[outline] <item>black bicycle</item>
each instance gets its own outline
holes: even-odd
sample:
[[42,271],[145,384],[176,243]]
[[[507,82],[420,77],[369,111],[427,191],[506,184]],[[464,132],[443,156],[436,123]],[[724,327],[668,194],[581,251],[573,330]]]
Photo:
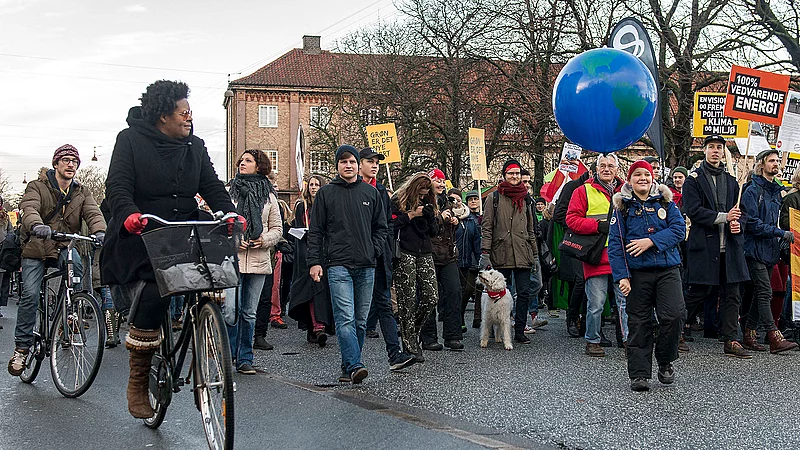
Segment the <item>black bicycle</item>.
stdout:
[[[72,251],[77,241],[87,241],[99,247],[100,243],[94,236],[53,232],[52,240],[68,241],[66,266],[43,277],[33,334],[34,342],[26,358],[24,369],[19,378],[26,383],[32,383],[38,374],[43,360],[49,356],[52,376],[55,386],[64,397],[75,398],[86,392],[94,381],[102,361],[106,331],[99,304],[93,296],[86,292],[77,292],[81,285],[81,277],[74,275]],[[60,277],[58,292],[48,287],[48,282]],[[87,262],[84,273],[91,277],[91,264]]]
[[[168,222],[156,216],[144,214],[142,218],[153,219],[164,226],[142,234],[154,270],[161,295],[186,294],[183,327],[176,341],[172,330],[170,312],[166,312],[161,328],[162,342],[153,357],[150,374],[150,401],[156,415],[143,421],[150,428],[158,428],[164,419],[173,394],[179,392],[182,386],[189,385],[193,391],[196,408],[200,411],[209,449],[232,449],[234,444],[234,393],[233,368],[226,326],[219,305],[208,292],[238,286],[238,235],[230,230],[226,220],[237,215],[231,213],[212,221]],[[184,378],[181,372],[189,349],[192,353],[189,368]]]

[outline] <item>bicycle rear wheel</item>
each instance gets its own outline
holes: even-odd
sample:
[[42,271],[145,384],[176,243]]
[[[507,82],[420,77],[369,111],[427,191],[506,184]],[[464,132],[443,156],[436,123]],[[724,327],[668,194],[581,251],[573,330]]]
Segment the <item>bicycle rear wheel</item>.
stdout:
[[209,448],[217,450],[225,450],[232,449],[234,444],[234,402],[233,369],[227,330],[218,306],[214,303],[210,302],[203,305],[197,318],[194,352],[195,394],[202,417]]
[[[101,364],[103,354],[105,337],[105,325],[101,320],[100,307],[94,298],[85,293],[76,293],[72,295],[71,302],[66,308],[61,308],[55,318],[50,349],[50,361],[54,384],[61,394],[69,398],[75,398],[86,392],[94,380]],[[65,321],[67,325],[65,330]]]
[[149,376],[149,390],[148,395],[151,406],[155,412],[153,416],[144,420],[144,424],[151,429],[157,429],[162,423],[166,415],[167,409],[171,402],[173,385],[172,371],[173,369],[168,356],[173,346],[173,335],[171,331],[171,323],[168,316],[162,324],[162,342],[160,346],[153,356]]

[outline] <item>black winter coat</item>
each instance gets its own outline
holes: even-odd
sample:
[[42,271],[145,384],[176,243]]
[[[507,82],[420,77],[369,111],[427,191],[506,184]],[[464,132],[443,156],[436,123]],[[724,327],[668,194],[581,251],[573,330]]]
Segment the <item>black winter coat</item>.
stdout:
[[[106,199],[112,213],[101,257],[101,275],[104,284],[126,284],[137,280],[154,281],[155,277],[141,236],[129,234],[123,225],[126,218],[135,212],[154,214],[170,221],[196,220],[199,213],[195,196],[198,192],[214,211],[235,212],[236,210],[215,171],[203,141],[192,134],[187,138],[178,140],[166,136],[142,118],[140,107],[130,108],[127,120],[129,127],[118,134],[113,152],[106,182]],[[144,231],[148,231],[160,226],[151,220]]]
[[328,184],[322,187],[316,195],[310,218],[311,222],[308,233],[308,247],[307,264],[309,268],[315,265],[321,265],[326,268],[334,266],[343,266],[349,269],[375,267],[378,258],[382,256],[387,230],[386,218],[379,192],[371,186],[363,182],[359,175],[353,183],[348,183],[338,176]]
[[[686,267],[686,280],[687,284],[718,285],[720,281],[720,234],[719,227],[715,222],[719,213],[716,209],[713,188],[705,175],[703,166],[699,166],[687,179],[682,189],[683,211],[691,221],[691,225],[687,242]],[[750,280],[743,248],[743,233],[747,217],[743,214],[739,221],[741,225],[742,233],[732,234],[729,226],[725,224],[726,242],[725,262],[727,283],[738,283]],[[725,212],[729,211],[737,202],[739,186],[734,177],[726,172],[722,175],[727,182],[727,187]]]
[[[431,239],[439,234],[441,228],[435,216],[432,212],[428,215],[425,211],[433,211],[432,207],[423,211],[423,216],[416,217],[412,219],[409,218],[408,213],[403,211],[399,206],[396,194],[392,199],[391,204],[392,210],[391,210],[394,232],[399,234],[400,247],[403,252],[415,256],[423,256],[433,254],[433,248]],[[398,236],[394,235],[395,240]]]

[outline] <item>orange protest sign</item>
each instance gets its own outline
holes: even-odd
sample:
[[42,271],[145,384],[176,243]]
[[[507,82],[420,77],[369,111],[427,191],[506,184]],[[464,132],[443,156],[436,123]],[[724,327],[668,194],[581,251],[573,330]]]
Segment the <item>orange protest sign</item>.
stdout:
[[726,117],[737,118],[781,126],[790,79],[789,75],[782,75],[734,65],[731,69],[725,104],[724,114]]

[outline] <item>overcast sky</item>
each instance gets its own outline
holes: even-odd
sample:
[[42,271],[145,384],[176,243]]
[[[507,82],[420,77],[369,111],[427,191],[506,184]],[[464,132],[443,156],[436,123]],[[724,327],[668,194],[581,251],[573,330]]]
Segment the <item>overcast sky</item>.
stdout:
[[[191,87],[189,102],[194,114],[195,133],[205,141],[219,173],[224,173],[225,113],[222,104],[229,74],[234,79],[254,71],[292,48],[301,47],[303,34],[321,35],[323,49],[330,49],[338,38],[361,27],[396,18],[397,13],[390,0],[341,0],[334,2],[317,0],[271,1],[140,1],[136,2],[72,0],[0,0],[0,168],[18,190],[24,189],[23,176],[35,177],[39,167],[50,166],[53,151],[62,144],[71,143],[79,149],[83,167],[92,163],[107,168],[117,133],[127,126],[125,119],[129,108],[139,104],[138,99],[148,84],[159,79],[182,80]],[[95,146],[99,162],[90,162]]]

